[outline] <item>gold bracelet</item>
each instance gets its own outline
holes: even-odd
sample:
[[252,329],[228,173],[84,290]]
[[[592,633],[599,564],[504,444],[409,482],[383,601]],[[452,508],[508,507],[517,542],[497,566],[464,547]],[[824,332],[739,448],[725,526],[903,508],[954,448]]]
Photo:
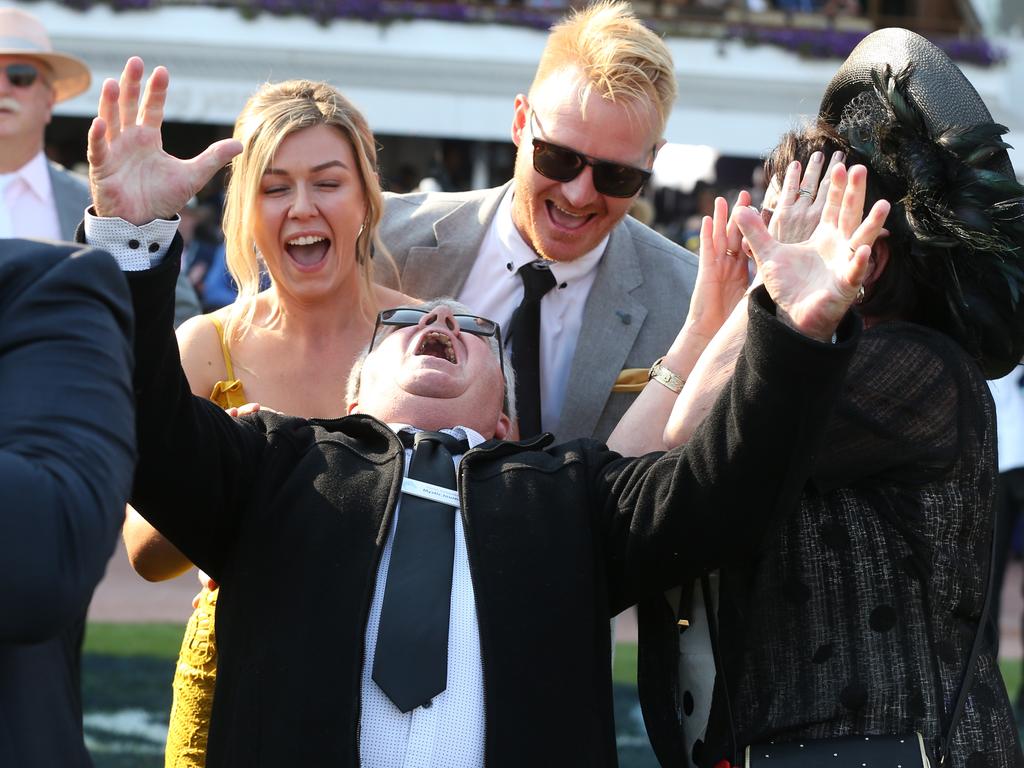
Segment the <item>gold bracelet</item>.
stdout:
[[663,365],[664,356],[653,363],[648,372],[649,380],[654,380],[661,384],[676,394],[679,394],[685,385],[685,379],[673,372]]

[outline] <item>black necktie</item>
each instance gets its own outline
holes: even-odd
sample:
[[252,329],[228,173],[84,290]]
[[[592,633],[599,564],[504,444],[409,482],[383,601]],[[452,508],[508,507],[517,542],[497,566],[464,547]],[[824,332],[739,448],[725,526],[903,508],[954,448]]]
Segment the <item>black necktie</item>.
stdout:
[[[402,712],[407,712],[427,702],[446,688],[448,635],[454,550],[454,507],[405,493],[402,498],[391,554],[378,632],[372,679]],[[456,480],[452,456],[467,451],[467,442],[443,433],[422,431],[412,436],[405,431],[399,435],[405,445],[412,439],[414,450],[408,477],[428,484],[456,490]]]
[[523,299],[511,318],[509,333],[512,360],[516,375],[516,399],[520,432],[520,437],[526,439],[541,433],[541,407],[539,357],[540,335],[540,306],[542,297],[556,285],[555,278],[547,264],[540,259],[522,267],[517,271],[524,285]]

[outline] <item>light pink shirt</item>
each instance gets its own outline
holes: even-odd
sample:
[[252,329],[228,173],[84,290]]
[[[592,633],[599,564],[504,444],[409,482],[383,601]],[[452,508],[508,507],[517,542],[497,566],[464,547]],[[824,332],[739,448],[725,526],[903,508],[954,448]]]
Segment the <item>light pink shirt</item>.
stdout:
[[5,237],[61,239],[61,233],[46,156],[40,151],[34,158],[15,172],[0,175],[0,205],[4,209],[0,214],[0,238]]

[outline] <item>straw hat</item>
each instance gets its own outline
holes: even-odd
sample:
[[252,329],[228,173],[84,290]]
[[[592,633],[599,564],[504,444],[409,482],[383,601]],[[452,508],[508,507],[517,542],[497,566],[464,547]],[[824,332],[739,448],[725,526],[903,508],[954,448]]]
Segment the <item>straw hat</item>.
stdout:
[[50,78],[55,95],[55,101],[59,102],[80,94],[89,87],[91,76],[87,65],[79,58],[66,54],[54,52],[50,38],[42,24],[36,17],[17,8],[0,8],[0,55],[28,57],[43,61],[49,67],[51,74]]

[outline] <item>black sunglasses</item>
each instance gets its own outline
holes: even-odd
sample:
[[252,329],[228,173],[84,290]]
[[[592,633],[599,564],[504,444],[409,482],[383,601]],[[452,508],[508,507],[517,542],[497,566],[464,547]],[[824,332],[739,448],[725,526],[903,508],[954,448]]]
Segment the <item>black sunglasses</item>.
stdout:
[[39,71],[37,67],[28,63],[9,63],[4,69],[8,81],[13,87],[25,88],[30,87],[36,80],[39,76]]
[[533,135],[533,166],[536,171],[547,178],[561,182],[568,182],[574,179],[589,165],[592,169],[593,184],[596,191],[610,197],[625,198],[632,197],[640,191],[652,175],[651,171],[608,161],[596,159],[572,149],[537,138],[537,132],[534,128],[534,122],[539,126],[535,113],[531,110],[531,131]]
[[[417,326],[425,316],[433,314],[435,310],[426,310],[410,308],[397,308],[380,311],[378,314],[368,351],[372,351],[376,341],[378,332],[381,326],[405,327]],[[504,364],[500,328],[499,324],[492,320],[474,315],[462,314],[453,314],[452,317],[461,332],[483,337],[494,337],[498,348],[501,371],[504,377]]]

